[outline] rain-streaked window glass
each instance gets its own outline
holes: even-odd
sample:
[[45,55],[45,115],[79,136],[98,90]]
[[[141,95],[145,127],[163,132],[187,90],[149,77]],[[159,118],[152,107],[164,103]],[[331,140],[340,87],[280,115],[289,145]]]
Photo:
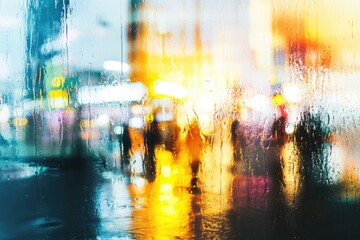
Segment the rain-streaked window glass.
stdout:
[[360,2],[335,0],[319,1],[299,0],[94,0],[0,0],[0,239],[343,239],[359,239],[360,207],[359,203],[360,155],[359,147],[360,101],[360,57]]

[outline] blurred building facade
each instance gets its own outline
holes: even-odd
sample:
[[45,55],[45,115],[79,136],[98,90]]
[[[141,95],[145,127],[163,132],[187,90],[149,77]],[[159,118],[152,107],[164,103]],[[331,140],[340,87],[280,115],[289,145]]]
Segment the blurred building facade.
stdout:
[[149,88],[152,97],[161,97],[154,90],[154,84],[159,80],[173,83],[186,88],[187,96],[180,101],[185,110],[186,114],[178,115],[182,120],[195,112],[205,125],[209,124],[216,112],[222,109],[227,109],[229,100],[232,106],[242,99],[230,99],[233,89],[240,88],[247,89],[249,95],[262,94],[268,94],[270,90],[270,80],[272,72],[271,20],[271,13],[270,2],[257,0],[245,1],[230,0],[225,2],[200,0],[194,1],[155,1],[150,0],[137,5],[136,10],[136,26],[136,37],[129,42],[135,47],[136,51],[131,51],[130,63],[133,67],[130,79],[144,82]]

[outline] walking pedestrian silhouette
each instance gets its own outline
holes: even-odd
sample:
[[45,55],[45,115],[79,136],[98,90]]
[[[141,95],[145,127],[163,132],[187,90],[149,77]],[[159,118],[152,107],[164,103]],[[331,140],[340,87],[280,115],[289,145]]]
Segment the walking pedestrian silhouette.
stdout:
[[198,187],[198,175],[201,163],[201,155],[203,148],[203,141],[199,124],[197,120],[193,120],[190,124],[188,130],[185,141],[186,143],[187,148],[189,152],[189,160],[191,171],[192,176],[190,184],[190,188],[189,191],[193,193],[199,192],[200,190]]

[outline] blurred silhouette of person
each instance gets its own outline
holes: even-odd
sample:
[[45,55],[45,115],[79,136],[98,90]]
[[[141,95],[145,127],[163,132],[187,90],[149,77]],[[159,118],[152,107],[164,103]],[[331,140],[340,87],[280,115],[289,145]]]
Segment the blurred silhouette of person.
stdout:
[[309,111],[303,113],[300,121],[297,125],[295,129],[295,142],[297,147],[299,151],[299,155],[301,166],[302,173],[304,180],[304,191],[309,190],[314,187],[319,183],[323,183],[323,175],[327,172],[322,169],[325,159],[322,153],[324,144],[328,134],[323,132],[323,124],[319,114],[314,114]]
[[156,160],[155,151],[156,147],[161,141],[160,137],[159,126],[157,121],[155,117],[153,120],[149,122],[146,128],[145,133],[144,139],[145,147],[145,154],[144,165],[146,176],[148,180],[153,181],[155,177],[156,173]]
[[241,149],[239,145],[240,140],[239,135],[239,127],[240,123],[238,119],[238,118],[235,117],[232,122],[231,125],[231,139],[233,147],[233,160],[235,164],[239,161],[240,161],[240,151]]
[[286,124],[287,120],[285,116],[281,114],[281,116],[275,119],[274,120],[270,130],[270,136],[267,147],[266,152],[266,160],[267,182],[267,189],[269,189],[269,219],[271,224],[269,226],[273,234],[274,239],[288,239],[288,233],[287,223],[285,215],[286,207],[284,198],[283,193],[286,186],[284,179],[283,170],[283,166],[282,151],[288,139],[285,129]]
[[[299,152],[300,171],[302,182],[302,193],[299,206],[299,234],[302,234],[305,238],[310,235],[312,237],[316,229],[312,228],[319,223],[324,224],[330,224],[329,219],[326,215],[327,211],[326,210],[327,198],[330,194],[327,183],[328,178],[327,159],[323,152],[326,143],[329,139],[330,134],[321,118],[320,113],[314,114],[308,110],[302,113],[300,122],[296,126],[294,134],[294,141]],[[329,232],[321,232],[324,234],[329,234]]]
[[261,176],[264,174],[264,170],[265,148],[263,139],[264,131],[264,127],[259,122],[253,121],[249,121],[245,122],[240,122],[238,128],[237,132],[238,142],[238,151],[239,157],[238,166],[241,173],[245,175],[252,175]]
[[268,176],[273,180],[275,185],[278,183],[280,188],[280,182],[282,185],[283,177],[281,163],[281,150],[284,145],[286,141],[286,137],[285,126],[286,119],[282,116],[277,119],[275,119],[271,128],[271,133],[269,141],[267,150],[269,158],[268,157],[267,166]]
[[279,118],[275,120],[272,126],[271,131],[271,139],[273,142],[271,143],[273,143],[280,147],[284,146],[284,145],[287,140],[287,134],[285,129],[287,120],[285,116],[280,116]]
[[274,119],[273,123],[270,130],[270,137],[268,143],[267,152],[269,153],[269,157],[267,162],[267,172],[269,176],[273,182],[273,186],[275,191],[281,191],[281,186],[285,186],[283,177],[282,162],[281,152],[284,146],[288,140],[288,135],[286,131],[286,127],[288,115],[284,105],[280,105],[278,108],[280,115],[279,117]]
[[203,147],[203,141],[201,133],[201,130],[198,121],[195,120],[190,123],[186,137],[185,142],[189,152],[191,172],[192,176],[191,183],[191,191],[194,192],[199,190],[197,185],[198,179],[198,175],[201,162],[201,155]]
[[122,169],[126,166],[130,164],[130,160],[132,152],[132,143],[130,135],[129,126],[126,124],[124,124],[123,127],[123,131],[121,135],[120,136],[121,139],[119,140],[121,141],[120,145],[120,147],[122,143],[123,153],[122,151],[121,167]]
[[165,150],[169,151],[175,156],[178,154],[179,150],[178,145],[178,141],[180,129],[176,122],[177,121],[172,120],[167,123],[167,126],[165,132],[165,142],[164,140],[165,146]]
[[283,175],[282,162],[281,152],[287,140],[287,134],[285,130],[286,120],[285,116],[280,116],[279,118],[275,119],[271,128],[271,133],[267,149],[267,159],[266,164],[267,174],[271,181],[272,181],[273,191],[277,193],[281,191],[281,187],[285,186]]

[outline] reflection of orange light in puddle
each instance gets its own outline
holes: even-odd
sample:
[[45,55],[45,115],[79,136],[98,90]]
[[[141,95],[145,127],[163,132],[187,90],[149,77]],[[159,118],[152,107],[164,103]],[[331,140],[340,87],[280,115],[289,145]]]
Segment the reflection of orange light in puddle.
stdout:
[[161,212],[166,215],[177,215],[176,204],[178,202],[178,198],[174,196],[173,191],[173,187],[171,184],[165,183],[166,184],[162,184],[160,187],[159,197],[161,205],[160,206]]
[[[131,198],[134,204],[139,204],[144,207],[135,208],[133,212],[133,219],[139,219],[132,222],[132,225],[129,230],[135,232],[139,229],[145,230],[144,237],[151,239],[167,239],[171,236],[177,236],[181,237],[186,236],[190,211],[189,206],[189,193],[183,188],[179,188],[178,179],[183,174],[179,174],[179,166],[173,162],[174,158],[171,152],[167,151],[161,146],[156,149],[156,157],[159,173],[154,182],[147,182],[141,187],[141,191],[136,190],[135,185],[131,185]],[[143,219],[147,220],[151,220],[151,226],[150,228],[147,221],[142,221]]]
[[157,147],[155,152],[157,161],[157,171],[159,174],[157,177],[158,180],[162,182],[170,183],[177,187],[182,186],[187,186],[190,181],[191,177],[190,170],[188,163],[186,156],[180,155],[174,158],[173,154],[169,151],[165,150],[163,146],[159,146],[161,147]]
[[[142,234],[145,234],[146,238],[153,239],[167,239],[171,236],[178,236],[181,238],[186,235],[186,230],[188,225],[189,207],[189,196],[187,192],[183,193],[179,192],[173,184],[169,183],[162,183],[161,179],[157,178],[154,183],[148,183],[143,186],[142,191],[131,191],[132,199],[137,201],[133,204],[140,204],[145,207],[134,208],[132,219],[136,219],[132,224],[130,231],[136,232],[138,229],[142,229]],[[144,220],[151,220],[151,226],[148,225],[148,221],[141,221]]]
[[288,204],[292,204],[294,201],[298,196],[300,192],[300,186],[299,161],[298,156],[296,153],[295,147],[293,142],[289,142],[287,143],[286,143],[281,153],[281,154],[283,158],[283,176],[286,187],[284,187],[284,192],[285,198]]

